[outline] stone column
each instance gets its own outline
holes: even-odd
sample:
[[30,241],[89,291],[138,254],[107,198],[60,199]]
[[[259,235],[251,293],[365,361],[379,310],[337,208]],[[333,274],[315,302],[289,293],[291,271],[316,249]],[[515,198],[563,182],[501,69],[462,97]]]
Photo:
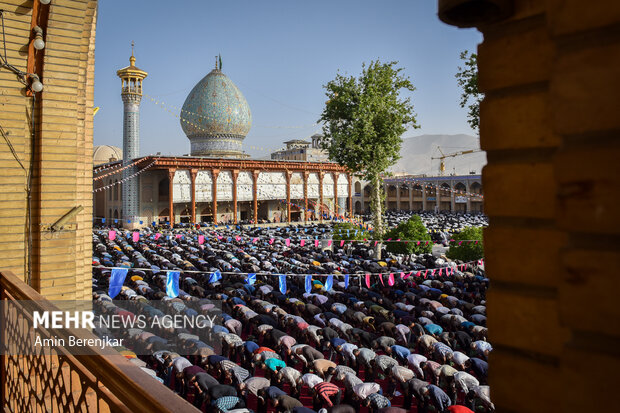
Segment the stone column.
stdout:
[[304,203],[305,201],[304,210],[304,222],[307,222],[308,214],[308,181],[309,173],[308,171],[304,171],[303,175],[304,183],[303,182],[304,188]]
[[338,201],[338,194],[337,183],[339,175],[339,173],[337,172],[333,172],[332,174],[332,178],[334,182],[334,188],[333,193],[335,209],[335,214],[337,218],[340,214],[339,206]]
[[410,183],[408,184],[409,202],[409,210],[413,210],[414,196],[413,189],[414,185]]
[[[347,179],[348,177],[348,193],[349,213],[349,217],[353,219],[354,214],[353,213],[353,206],[352,193],[353,189],[352,182],[352,175],[348,173]],[[363,191],[362,193],[362,204],[363,202]]]
[[174,214],[173,193],[173,182],[176,170],[175,168],[170,168],[169,170],[168,168],[169,186],[169,222],[171,226],[174,224]]
[[451,207],[451,212],[455,212],[456,210],[456,205],[454,187],[454,182],[455,181],[451,180],[450,185]]
[[424,183],[423,181],[421,185],[422,189],[422,202],[423,206],[422,207],[423,211],[426,211],[427,207],[427,189],[425,181]]
[[257,224],[258,222],[258,186],[257,188],[258,182],[258,177],[260,172],[256,170],[254,171],[253,172],[253,215],[254,223]]
[[322,222],[323,220],[323,180],[324,172],[319,170],[319,221]]
[[291,172],[287,170],[286,172],[285,170],[286,186],[286,192],[287,202],[286,206],[287,210],[287,221],[290,225],[291,221],[291,207],[290,188]]
[[213,169],[212,172],[212,204],[213,224],[217,226],[217,178],[219,174],[220,170],[218,169]]
[[238,224],[238,211],[237,190],[237,179],[239,174],[239,170],[233,170],[231,174],[232,176],[233,185],[232,189],[233,193],[233,204],[234,224]]
[[196,188],[195,184],[196,176],[198,171],[195,169],[191,169],[190,171],[191,183],[191,223],[194,224],[196,223]]

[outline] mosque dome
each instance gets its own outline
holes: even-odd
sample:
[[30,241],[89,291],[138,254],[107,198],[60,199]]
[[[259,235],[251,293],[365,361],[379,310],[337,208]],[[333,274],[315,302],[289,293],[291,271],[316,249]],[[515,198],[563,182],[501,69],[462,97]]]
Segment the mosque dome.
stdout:
[[221,72],[221,62],[220,67],[213,70],[195,85],[184,102],[181,113],[181,126],[191,143],[191,155],[230,158],[239,158],[248,157],[242,150],[242,143],[251,128],[251,113],[245,97],[233,82]]
[[108,145],[101,145],[99,146],[95,146],[93,150],[93,162],[94,166],[106,163],[111,162],[122,160],[122,151],[119,147]]

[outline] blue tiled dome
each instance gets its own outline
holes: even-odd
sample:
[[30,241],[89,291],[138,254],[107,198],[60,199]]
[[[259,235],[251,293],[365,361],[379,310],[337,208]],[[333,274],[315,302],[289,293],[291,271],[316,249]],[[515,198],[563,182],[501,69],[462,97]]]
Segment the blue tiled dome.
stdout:
[[243,95],[234,83],[218,69],[214,69],[195,86],[186,99],[181,112],[181,125],[184,132],[191,141],[191,154],[197,156],[239,157],[244,156],[241,147],[242,141],[248,133],[251,127],[251,113],[246,100]]

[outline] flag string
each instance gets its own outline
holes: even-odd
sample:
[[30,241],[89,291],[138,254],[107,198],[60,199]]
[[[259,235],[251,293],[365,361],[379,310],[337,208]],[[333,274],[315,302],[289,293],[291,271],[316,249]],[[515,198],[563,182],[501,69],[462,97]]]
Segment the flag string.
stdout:
[[134,267],[124,267],[92,266],[96,269],[114,270],[119,269],[123,270],[151,272],[157,273],[176,272],[187,274],[212,274],[231,275],[246,276],[250,275],[265,276],[278,276],[305,277],[309,275],[313,277],[346,276],[379,276],[399,274],[402,279],[406,279],[412,276],[427,277],[429,272],[432,272],[431,276],[437,275],[439,270],[447,275],[453,275],[457,269],[461,272],[465,271],[469,268],[471,269],[481,267],[484,263],[484,259],[479,259],[451,266],[432,268],[426,268],[422,270],[391,271],[381,272],[332,273],[327,274],[323,273],[302,273],[262,272],[250,273],[246,272],[218,271],[185,270],[179,269],[158,269]]

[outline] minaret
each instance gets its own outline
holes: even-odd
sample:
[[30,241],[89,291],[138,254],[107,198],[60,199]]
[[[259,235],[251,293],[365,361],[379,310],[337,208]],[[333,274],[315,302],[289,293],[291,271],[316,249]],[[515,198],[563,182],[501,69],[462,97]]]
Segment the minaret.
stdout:
[[[147,72],[141,70],[135,66],[135,59],[133,50],[134,44],[132,41],[132,54],[129,60],[131,65],[117,71],[117,75],[122,79],[122,88],[121,95],[124,105],[123,128],[123,165],[130,164],[133,160],[139,156],[139,107],[142,95],[142,80],[148,76]],[[139,184],[138,177],[134,177],[123,182],[122,187],[122,214],[123,226],[132,228],[136,227],[139,220]],[[123,180],[137,172],[137,167],[126,168],[123,172]],[[128,219],[131,223],[127,223]]]

